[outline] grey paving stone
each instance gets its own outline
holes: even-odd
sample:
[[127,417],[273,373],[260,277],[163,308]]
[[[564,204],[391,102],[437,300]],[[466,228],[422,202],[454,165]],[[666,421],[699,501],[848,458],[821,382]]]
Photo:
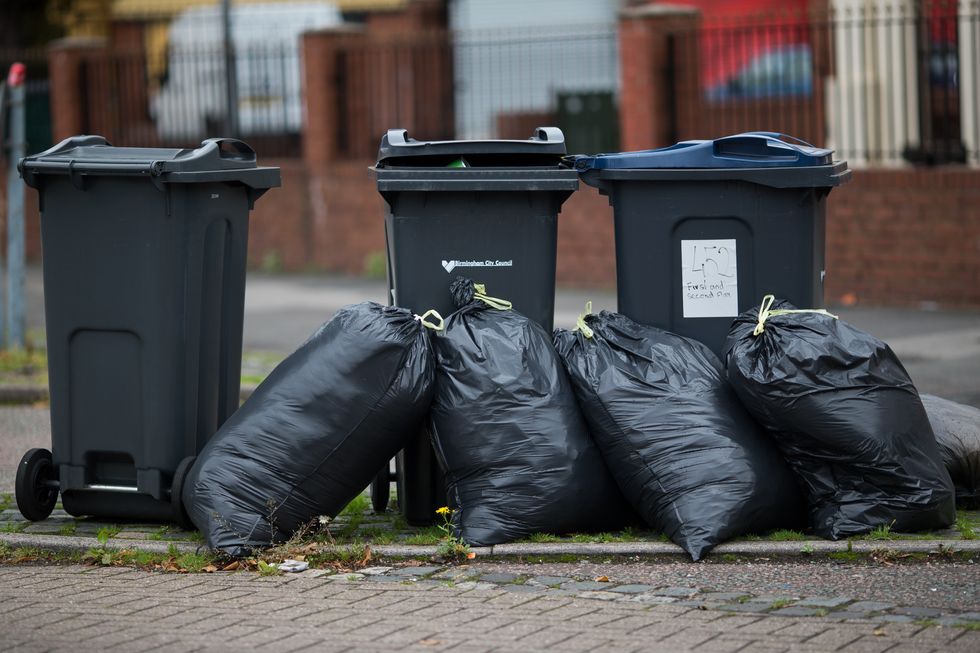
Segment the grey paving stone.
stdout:
[[552,576],[537,576],[530,578],[528,582],[530,583],[552,587],[557,587],[567,583],[574,582],[574,579],[564,577]]
[[705,600],[720,601],[726,602],[733,601],[749,595],[743,592],[702,592],[699,596]]
[[697,588],[687,587],[666,587],[668,588],[657,589],[653,593],[660,596],[666,596],[684,598],[688,598],[697,594],[698,592]]
[[[956,617],[952,616],[949,616],[937,619],[936,618],[936,623],[943,626],[964,626],[973,624],[973,622],[960,619]],[[906,617],[911,621],[914,620],[910,617]]]
[[655,589],[654,586],[642,584],[626,584],[610,588],[608,591],[629,594],[637,594],[649,592]]
[[887,610],[896,607],[894,603],[874,601],[858,601],[847,606],[847,611],[858,613],[867,613]]
[[361,569],[360,572],[368,576],[372,576],[381,575],[391,571],[394,567],[386,566],[374,566]]
[[115,537],[119,539],[132,540],[148,540],[151,534],[143,531],[138,531],[122,530]]
[[45,521],[33,523],[25,527],[21,532],[31,534],[59,534],[64,526],[66,522],[51,522],[45,519]]
[[580,592],[577,596],[581,598],[604,600],[604,601],[617,600],[623,596],[609,591],[595,590],[586,591]]
[[833,597],[814,596],[812,597],[806,597],[795,603],[800,606],[805,606],[831,608],[836,608],[851,602],[853,599],[841,596]]
[[479,576],[479,581],[494,583],[511,583],[519,578],[519,574],[509,573],[485,573]]
[[968,612],[966,613],[962,613],[955,615],[957,618],[968,621],[980,621],[980,612]]
[[518,593],[523,593],[546,592],[548,589],[538,586],[526,584],[518,584],[510,583],[500,585],[499,588],[509,592]]
[[[856,619],[865,620],[870,618],[871,612],[869,611],[853,611],[848,609],[829,612],[826,616],[829,618],[836,620],[843,620]],[[874,617],[874,619],[878,619],[880,617]]]
[[932,608],[909,606],[900,606],[891,610],[891,614],[904,615],[919,618],[934,618],[942,615],[943,611],[938,609]]
[[763,603],[757,602],[746,602],[744,603],[736,603],[724,604],[718,607],[721,610],[735,612],[745,612],[752,613],[767,612],[771,604],[768,602]]
[[441,571],[443,567],[429,566],[421,566],[419,567],[406,567],[394,569],[387,573],[391,575],[408,576],[423,576],[435,573]]
[[608,589],[610,586],[609,582],[606,583],[594,581],[573,581],[571,582],[563,583],[560,588],[579,592],[586,591],[599,591]]
[[908,623],[916,620],[912,617],[907,615],[886,614],[878,617],[882,622],[897,623]]
[[790,606],[771,611],[769,614],[790,617],[800,617],[815,616],[821,613],[818,610],[814,608],[794,606]]
[[497,589],[498,587],[496,584],[483,582],[471,581],[463,581],[465,582],[456,583],[454,586],[455,589],[466,590],[476,590]]

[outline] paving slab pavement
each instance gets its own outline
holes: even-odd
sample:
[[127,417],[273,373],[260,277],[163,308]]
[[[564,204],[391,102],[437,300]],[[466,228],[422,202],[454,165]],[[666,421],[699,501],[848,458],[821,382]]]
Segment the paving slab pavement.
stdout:
[[378,582],[377,577],[335,578],[310,572],[266,578],[251,572],[220,572],[208,575],[149,572],[125,568],[72,565],[0,565],[0,614],[6,650],[100,651],[107,650],[218,650],[415,651],[631,651],[843,651],[973,652],[980,649],[980,630],[938,624],[933,620],[884,620],[872,605],[850,613],[824,613],[816,609],[764,601],[699,606],[667,596],[661,601],[637,601],[635,595],[444,580],[407,576],[397,582]]

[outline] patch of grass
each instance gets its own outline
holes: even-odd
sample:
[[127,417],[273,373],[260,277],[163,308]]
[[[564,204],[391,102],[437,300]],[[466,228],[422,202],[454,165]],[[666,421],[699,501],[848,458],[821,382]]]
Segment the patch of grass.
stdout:
[[7,523],[0,527],[0,533],[19,533],[23,531],[28,526],[28,522],[11,522]]
[[882,524],[876,527],[869,533],[862,537],[867,540],[891,540],[895,538],[891,532],[891,528],[894,522],[887,524]]
[[6,493],[0,493],[0,511],[9,509],[13,507],[14,502],[14,498],[12,494]]
[[170,527],[167,525],[162,525],[148,536],[147,540],[159,541],[163,540],[165,535],[167,535],[170,531]]
[[369,252],[364,258],[363,265],[364,276],[369,279],[383,280],[386,276],[386,269],[387,261],[385,253],[382,249]]
[[0,350],[0,381],[47,383],[47,359],[45,350],[30,347],[26,349],[10,349]]
[[11,549],[10,545],[5,542],[0,542],[0,560],[5,559],[11,553]]
[[928,618],[921,619],[915,620],[912,623],[919,626],[926,627],[932,627],[939,626],[938,622],[934,619]]
[[320,551],[306,556],[306,562],[312,567],[318,568],[327,567],[334,567],[338,565],[349,567],[353,567],[358,565],[365,560],[370,560],[369,551],[369,545],[357,543],[346,547],[339,547],[333,550],[327,551]]
[[561,537],[550,533],[538,532],[540,533],[533,533],[524,540],[532,543],[554,543],[563,541]]
[[977,533],[972,523],[965,518],[958,516],[956,523],[956,527],[963,540],[973,540],[977,538]]
[[768,534],[764,539],[775,542],[786,541],[804,541],[808,539],[803,533],[795,530],[783,529],[779,529]]
[[97,533],[96,537],[101,546],[105,546],[109,539],[116,537],[121,532],[121,528],[116,525],[110,525],[108,526],[101,527]]
[[364,519],[364,514],[370,504],[370,498],[364,493],[357,495],[339,514],[338,518],[345,517],[347,520],[337,537],[340,539],[351,539]]
[[440,529],[435,526],[430,526],[422,529],[405,539],[403,543],[410,545],[438,545],[444,535]]
[[388,529],[377,527],[362,528],[358,532],[358,536],[370,541],[373,544],[380,545],[393,544],[396,540],[395,535]]
[[972,621],[966,623],[958,624],[956,627],[972,631],[980,631],[980,622]]
[[730,553],[725,553],[720,556],[721,561],[727,563],[734,563],[739,561],[739,557],[737,555]]
[[772,602],[769,607],[770,610],[777,610],[785,607],[793,603],[793,601],[788,599],[777,599]]
[[179,568],[191,572],[200,572],[214,561],[214,556],[208,553],[195,553],[182,553],[175,557],[174,562]]
[[828,554],[828,558],[841,562],[858,562],[862,558],[860,554],[849,549],[848,551],[832,552]]
[[59,530],[59,534],[65,536],[71,536],[75,534],[77,527],[77,522],[72,521],[63,525]]

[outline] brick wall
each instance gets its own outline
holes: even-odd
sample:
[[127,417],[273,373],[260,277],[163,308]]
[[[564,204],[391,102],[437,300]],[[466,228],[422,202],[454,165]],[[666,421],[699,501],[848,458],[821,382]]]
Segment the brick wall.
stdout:
[[895,170],[858,170],[848,185],[834,191],[828,200],[826,297],[828,302],[898,305],[914,305],[924,302],[934,302],[940,306],[980,307],[980,170],[951,166]]

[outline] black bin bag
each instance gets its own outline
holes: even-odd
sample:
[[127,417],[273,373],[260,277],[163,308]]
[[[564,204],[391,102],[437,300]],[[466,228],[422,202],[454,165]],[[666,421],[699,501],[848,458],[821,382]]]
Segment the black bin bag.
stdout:
[[205,536],[210,547],[237,557],[289,538],[296,530],[320,515],[333,516],[363,490],[411,436],[416,434],[429,408],[433,390],[434,359],[423,321],[407,310],[368,302],[345,307],[272,371],[240,409],[231,416],[205,446],[190,471],[184,486],[183,500],[191,519]]
[[980,409],[972,406],[961,404],[932,395],[922,394],[920,396],[940,448],[941,455],[954,486],[957,506],[967,509],[980,509]]
[[798,526],[804,505],[795,478],[774,445],[745,411],[729,386],[718,358],[704,344],[654,327],[642,325],[622,315],[604,311],[581,318],[577,330],[555,330],[555,346],[566,367],[584,416],[607,464],[624,495],[649,526],[664,533],[697,561],[717,544],[736,535]]
[[483,546],[508,542],[538,532],[558,533],[622,528],[628,522],[628,509],[587,430],[566,375],[544,328],[509,307],[508,303],[486,297],[482,286],[475,286],[471,280],[457,276],[450,289],[458,310],[446,319],[445,329],[432,339],[437,360],[436,391],[431,410],[431,433],[438,460],[445,472],[455,534],[469,544]]
[[885,343],[821,310],[800,310],[769,295],[760,307],[743,312],[734,322],[725,345],[728,378],[744,405],[770,432],[801,481],[808,499],[811,525],[817,535],[834,540],[866,533],[881,525],[902,532],[948,527],[955,518],[953,487],[921,400],[905,368]]

